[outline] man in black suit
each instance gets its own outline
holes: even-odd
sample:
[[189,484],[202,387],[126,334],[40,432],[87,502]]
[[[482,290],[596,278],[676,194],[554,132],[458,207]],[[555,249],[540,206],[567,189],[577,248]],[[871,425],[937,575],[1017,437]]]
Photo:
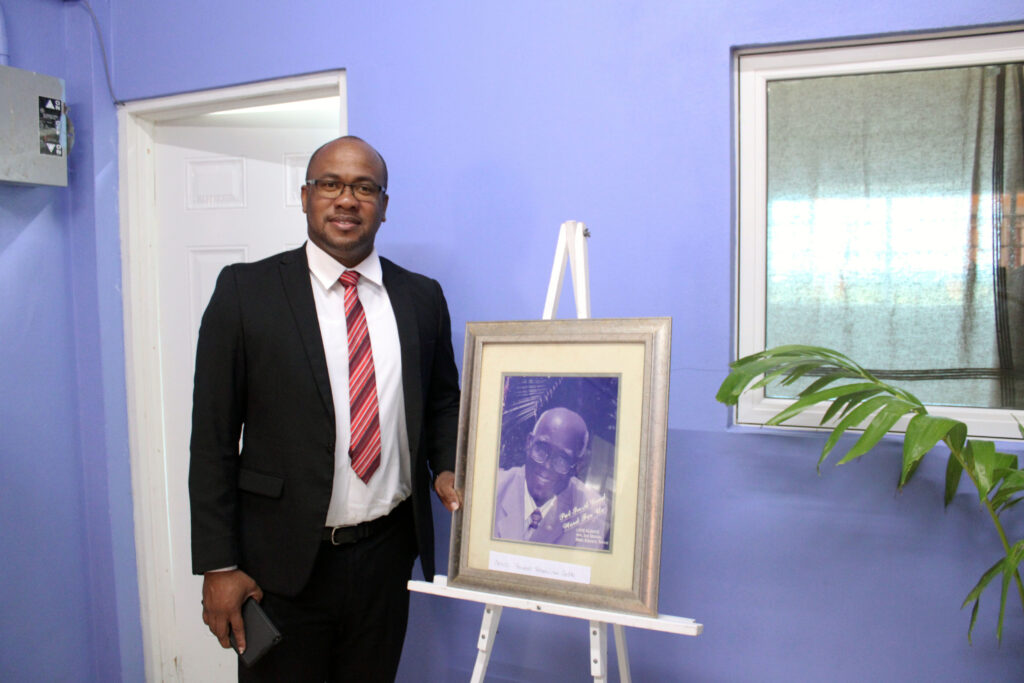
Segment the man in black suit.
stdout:
[[373,242],[388,205],[386,163],[375,149],[356,137],[343,137],[325,144],[312,155],[301,194],[310,239],[305,246],[255,263],[231,265],[222,271],[202,322],[197,349],[189,485],[191,498],[193,571],[203,574],[203,620],[225,648],[231,631],[245,648],[241,604],[254,596],[282,632],[283,640],[252,668],[238,667],[241,681],[393,681],[398,666],[408,615],[407,582],[416,553],[427,581],[434,573],[430,484],[449,511],[460,506],[453,475],[459,396],[447,306],[438,282],[403,269],[378,255]]

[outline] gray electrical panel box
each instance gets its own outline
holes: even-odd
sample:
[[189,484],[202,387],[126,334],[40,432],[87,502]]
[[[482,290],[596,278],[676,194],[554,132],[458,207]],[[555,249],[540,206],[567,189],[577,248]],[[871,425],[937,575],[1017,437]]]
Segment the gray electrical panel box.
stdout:
[[7,66],[0,66],[0,182],[62,186],[67,186],[67,122],[65,102],[65,83],[61,79]]

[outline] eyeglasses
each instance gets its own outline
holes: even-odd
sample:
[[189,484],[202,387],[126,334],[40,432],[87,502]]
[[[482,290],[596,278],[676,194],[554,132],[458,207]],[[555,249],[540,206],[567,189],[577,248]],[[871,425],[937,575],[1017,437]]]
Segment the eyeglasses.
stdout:
[[318,196],[325,199],[334,199],[341,195],[346,187],[352,188],[353,197],[364,202],[376,199],[386,188],[369,181],[361,181],[354,183],[345,183],[333,178],[320,178],[305,180],[305,186],[311,186],[315,189]]
[[554,446],[545,442],[538,442],[534,441],[527,449],[527,453],[530,459],[534,462],[541,465],[546,463],[549,468],[561,475],[569,474],[576,466],[577,460],[566,456],[561,450]]

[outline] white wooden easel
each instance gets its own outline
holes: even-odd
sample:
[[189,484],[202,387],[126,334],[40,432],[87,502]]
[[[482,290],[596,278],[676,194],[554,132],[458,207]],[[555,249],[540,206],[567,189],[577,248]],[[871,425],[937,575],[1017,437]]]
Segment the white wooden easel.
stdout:
[[561,293],[567,261],[570,267],[577,314],[577,319],[590,319],[590,311],[589,269],[586,240],[590,235],[584,223],[577,221],[566,221],[561,225],[556,246],[555,256],[549,283],[542,320],[552,320],[556,316]]
[[[437,575],[432,583],[410,580],[407,587],[411,591],[476,602],[485,604],[481,627],[476,646],[478,651],[470,683],[483,683],[503,607],[507,607],[588,620],[589,628],[591,674],[595,682],[603,683],[608,680],[607,647],[607,625],[613,625],[620,682],[627,683],[631,681],[624,627],[628,626],[697,637],[703,632],[703,625],[688,618],[665,615],[653,617],[576,606],[448,586],[446,576]],[[590,317],[589,277],[586,240],[590,235],[582,221],[566,221],[561,225],[542,320],[552,320],[557,312],[567,262],[570,268],[578,320]]]

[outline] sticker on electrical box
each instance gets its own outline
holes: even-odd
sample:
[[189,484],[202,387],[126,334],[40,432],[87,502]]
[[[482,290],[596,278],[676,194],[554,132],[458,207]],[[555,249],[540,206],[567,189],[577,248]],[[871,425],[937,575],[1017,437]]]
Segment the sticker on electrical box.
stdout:
[[39,118],[40,154],[56,156],[63,156],[64,149],[61,143],[61,133],[63,126],[63,102],[59,99],[39,96]]

